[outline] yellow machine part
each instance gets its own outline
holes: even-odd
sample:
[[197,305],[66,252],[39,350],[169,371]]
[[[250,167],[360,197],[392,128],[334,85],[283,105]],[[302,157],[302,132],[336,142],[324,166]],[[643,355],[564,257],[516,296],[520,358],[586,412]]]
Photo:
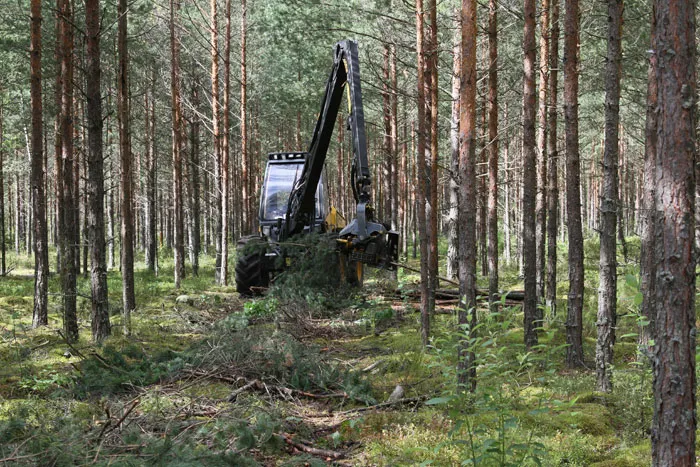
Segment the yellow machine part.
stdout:
[[328,231],[334,232],[343,229],[347,224],[345,218],[339,213],[335,207],[331,207],[329,213],[325,219],[325,223],[328,227]]

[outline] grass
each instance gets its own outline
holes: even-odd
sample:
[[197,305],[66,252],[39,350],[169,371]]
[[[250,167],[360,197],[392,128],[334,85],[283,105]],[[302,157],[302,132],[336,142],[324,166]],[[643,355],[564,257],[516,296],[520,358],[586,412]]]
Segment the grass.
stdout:
[[[87,359],[76,356],[55,332],[62,327],[58,278],[51,276],[49,327],[31,329],[32,282],[30,257],[9,255],[14,274],[0,279],[0,450],[0,458],[47,453],[56,465],[69,465],[148,462],[165,465],[210,464],[314,465],[318,460],[278,445],[275,433],[293,433],[317,447],[348,452],[344,465],[519,465],[624,467],[650,464],[651,380],[649,370],[635,364],[635,282],[621,281],[619,301],[622,314],[615,351],[614,392],[608,396],[594,393],[594,375],[591,370],[571,371],[564,368],[565,253],[560,261],[559,316],[549,317],[539,351],[529,354],[523,348],[520,309],[504,309],[505,329],[480,310],[484,339],[480,343],[479,389],[475,396],[463,396],[455,391],[456,317],[445,313],[434,317],[432,347],[420,346],[419,317],[414,303],[388,298],[386,292],[395,287],[381,275],[370,275],[361,294],[346,296],[332,309],[318,310],[333,297],[308,296],[313,303],[282,303],[263,298],[247,306],[230,287],[214,287],[213,257],[202,255],[199,278],[188,275],[177,292],[173,286],[171,260],[163,255],[157,277],[138,262],[135,273],[137,309],[132,318],[133,335],[124,338],[120,318],[121,276],[117,270],[108,272],[113,334],[101,347],[89,342],[89,300],[79,297],[80,340],[75,346]],[[360,412],[338,419],[328,413],[363,405],[356,400],[342,401],[287,398],[261,391],[244,392],[233,403],[228,400],[235,384],[215,377],[182,378],[183,371],[200,371],[219,376],[265,374],[268,387],[285,386],[318,393],[342,390],[357,395],[357,399],[384,401],[399,384],[407,397],[428,396],[432,402],[420,407],[403,406],[392,410]],[[589,240],[586,245],[585,355],[592,361],[595,339],[597,245]],[[296,328],[269,321],[281,307],[297,306],[305,315],[322,316],[295,339],[288,335]],[[123,429],[108,432],[111,445],[100,445],[97,434],[127,411],[138,400]],[[503,289],[520,287],[516,267],[501,265]],[[398,289],[414,289],[418,274],[399,271]],[[89,283],[81,276],[78,286],[81,295],[89,295]],[[634,264],[622,265],[623,274],[635,274]],[[108,364],[100,363],[91,354],[99,354]],[[27,465],[40,457],[27,457]]]

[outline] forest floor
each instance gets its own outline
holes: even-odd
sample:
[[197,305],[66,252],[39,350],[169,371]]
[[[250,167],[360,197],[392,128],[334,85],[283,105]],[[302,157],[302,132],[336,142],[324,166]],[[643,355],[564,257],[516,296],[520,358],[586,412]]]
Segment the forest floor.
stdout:
[[[204,255],[200,277],[187,277],[179,291],[173,290],[172,269],[164,266],[157,277],[143,269],[137,269],[137,306],[131,337],[124,337],[119,314],[121,287],[119,271],[109,272],[113,335],[99,348],[89,341],[89,283],[82,277],[79,282],[80,341],[70,346],[62,339],[57,277],[51,280],[50,326],[31,330],[32,279],[29,257],[11,257],[12,273],[0,281],[0,464],[59,465],[455,465],[638,466],[650,464],[651,378],[647,365],[636,363],[637,296],[633,273],[620,285],[621,316],[615,353],[614,390],[611,394],[594,393],[593,361],[595,341],[595,263],[588,264],[585,345],[589,369],[573,371],[564,368],[564,302],[555,318],[545,309],[547,320],[538,348],[527,352],[522,343],[522,315],[519,306],[507,302],[496,315],[479,309],[479,339],[473,344],[479,360],[477,392],[465,395],[456,390],[455,365],[458,330],[453,303],[442,301],[434,318],[431,347],[425,349],[420,342],[418,305],[413,297],[417,276],[400,273],[397,282],[381,273],[371,273],[362,289],[279,289],[256,299],[243,300],[231,287],[214,287],[212,258]],[[502,288],[519,289],[517,272],[503,268]]]

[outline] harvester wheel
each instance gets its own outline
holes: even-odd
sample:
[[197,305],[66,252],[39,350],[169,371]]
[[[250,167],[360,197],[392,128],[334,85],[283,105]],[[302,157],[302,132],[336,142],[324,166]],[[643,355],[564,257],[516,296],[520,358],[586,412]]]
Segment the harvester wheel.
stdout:
[[261,237],[254,235],[239,238],[237,245],[237,260],[235,270],[235,277],[237,290],[241,295],[248,296],[259,294],[269,285],[269,274],[265,269],[264,254],[265,250],[264,246],[266,242]]

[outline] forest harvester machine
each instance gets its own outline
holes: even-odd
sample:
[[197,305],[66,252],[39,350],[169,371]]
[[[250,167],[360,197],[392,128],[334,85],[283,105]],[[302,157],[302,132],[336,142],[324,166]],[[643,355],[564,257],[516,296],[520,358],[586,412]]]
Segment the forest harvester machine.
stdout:
[[[269,154],[260,199],[258,234],[242,237],[238,242],[238,253],[235,271],[237,290],[244,295],[252,295],[268,286],[273,276],[290,265],[284,244],[294,236],[327,234],[335,240],[330,246],[337,254],[328,256],[337,259],[340,277],[352,284],[362,284],[365,265],[394,271],[398,257],[398,234],[376,219],[371,203],[371,185],[361,92],[357,42],[345,39],[334,46],[334,60],[309,148],[307,152],[277,152]],[[350,180],[356,209],[355,218],[348,222],[329,203],[328,188],[324,170],[327,153],[344,93],[347,97],[348,107],[347,128],[351,138],[353,155],[350,170]]]

